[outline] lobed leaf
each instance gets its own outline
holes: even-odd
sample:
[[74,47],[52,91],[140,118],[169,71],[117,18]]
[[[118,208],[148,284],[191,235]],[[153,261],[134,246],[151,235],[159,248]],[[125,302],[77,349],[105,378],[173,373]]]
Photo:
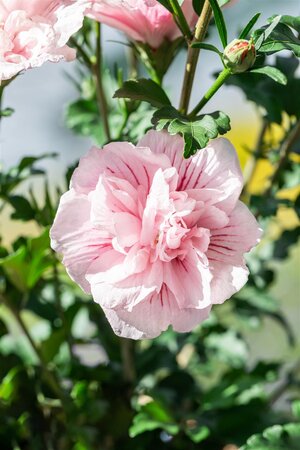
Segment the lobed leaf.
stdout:
[[188,158],[196,153],[200,149],[204,148],[206,146],[210,139],[216,138],[219,134],[222,135],[230,130],[230,119],[226,114],[220,111],[205,115],[200,116],[193,120],[190,120],[172,107],[167,107],[159,110],[154,113],[152,121],[155,125],[157,130],[161,130],[166,128],[171,135],[180,134],[184,140],[184,158]]

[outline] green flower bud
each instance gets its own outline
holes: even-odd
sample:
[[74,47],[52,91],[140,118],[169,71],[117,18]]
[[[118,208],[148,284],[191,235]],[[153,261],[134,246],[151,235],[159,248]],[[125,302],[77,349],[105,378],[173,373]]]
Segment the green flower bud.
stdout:
[[255,47],[252,40],[235,39],[230,43],[228,44],[224,50],[223,57],[223,62],[226,68],[230,69],[232,73],[241,73],[246,71],[253,66],[256,58],[256,52]]

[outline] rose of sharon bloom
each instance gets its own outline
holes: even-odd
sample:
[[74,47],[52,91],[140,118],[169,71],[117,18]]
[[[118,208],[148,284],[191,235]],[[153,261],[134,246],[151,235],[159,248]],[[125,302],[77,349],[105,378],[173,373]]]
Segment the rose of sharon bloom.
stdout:
[[44,62],[48,61],[57,62],[62,59],[71,60],[75,59],[75,51],[66,45],[67,42],[72,34],[79,30],[82,25],[84,14],[89,2],[82,0],[0,0],[0,81],[10,79],[21,71],[29,68],[41,66]]
[[[172,41],[181,36],[181,32],[175,22],[170,12],[158,2],[154,0],[93,0],[92,7],[88,15],[94,19],[124,32],[131,40],[146,43],[153,48],[157,48],[166,40]],[[188,22],[192,28],[196,24],[197,16],[193,9],[192,0],[185,0],[182,7]]]
[[93,148],[80,162],[72,177],[70,190],[62,196],[55,220],[51,230],[52,248],[63,255],[63,262],[70,276],[101,305],[116,334],[135,339],[156,337],[170,325],[178,332],[188,332],[206,318],[213,304],[224,302],[246,283],[248,274],[243,255],[258,243],[261,232],[255,218],[245,205],[238,200],[243,180],[235,150],[228,140],[221,138],[215,140],[189,160],[182,159],[183,140],[179,135],[171,136],[165,132],[149,131],[137,146],[124,142],[112,142],[102,149]]

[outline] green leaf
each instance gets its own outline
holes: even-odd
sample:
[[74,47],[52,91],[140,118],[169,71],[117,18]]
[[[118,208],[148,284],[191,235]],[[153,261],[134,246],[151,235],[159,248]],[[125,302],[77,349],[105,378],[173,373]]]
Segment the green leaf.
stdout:
[[212,51],[216,53],[220,56],[222,56],[222,52],[219,51],[218,48],[210,44],[205,43],[201,42],[197,42],[193,44],[192,43],[191,47],[196,48],[204,49],[205,50]]
[[33,288],[45,271],[52,264],[48,254],[50,252],[49,247],[49,230],[47,227],[42,234],[38,238],[29,239],[13,253],[4,258],[0,259],[0,264],[13,285],[17,287],[21,292],[25,292]]
[[21,196],[16,195],[14,196],[10,196],[9,195],[8,200],[11,205],[15,210],[11,215],[12,218],[17,220],[28,221],[33,220],[35,217],[35,211],[31,206],[29,202],[26,198]]
[[206,426],[198,426],[194,428],[188,428],[188,426],[185,430],[185,432],[190,439],[195,443],[198,443],[203,441],[210,435],[210,431],[208,427]]
[[0,110],[0,117],[9,117],[14,113],[14,109],[10,108],[5,108],[4,110]]
[[209,0],[213,11],[215,21],[219,34],[222,43],[224,48],[227,46],[227,30],[223,14],[217,1],[218,0]]
[[242,31],[239,36],[239,39],[246,39],[248,36],[250,32],[259,18],[261,14],[260,13],[256,13],[258,14],[255,14]]
[[260,47],[259,51],[264,53],[271,54],[284,50],[288,50],[294,52],[295,56],[300,57],[300,41],[293,33],[289,27],[285,25],[280,23],[275,30],[270,38],[263,42],[262,46]]
[[[289,50],[293,52],[296,56],[300,57],[300,42],[299,37],[295,35],[290,27],[287,23],[282,21],[282,16],[275,16],[275,17],[268,19],[272,21],[270,25],[267,28],[266,26],[259,29],[254,32],[253,37],[255,44],[256,49],[261,53],[272,54],[284,50]],[[288,20],[287,22],[292,23],[292,20]]]
[[99,116],[98,109],[95,101],[90,99],[80,99],[68,105],[65,111],[65,122],[67,127],[72,130],[76,133],[85,136],[91,137],[98,145],[102,145],[105,141],[105,135],[101,121],[101,119]]
[[158,400],[153,400],[146,404],[141,407],[141,411],[134,417],[132,425],[129,430],[129,434],[132,438],[147,431],[150,431],[156,429],[163,429],[168,433],[174,435],[179,432],[179,426],[178,426],[170,413],[162,403],[157,401]]
[[300,234],[300,226],[296,227],[296,228],[283,231],[283,232],[280,237],[275,243],[274,248],[274,258],[277,259],[284,259],[288,257],[288,253],[291,246],[296,244],[298,241]]
[[238,299],[246,302],[250,305],[260,310],[268,312],[277,312],[279,309],[279,305],[278,301],[273,298],[273,297],[263,290],[260,290],[254,287],[245,287],[236,295]]
[[205,344],[210,354],[220,361],[227,363],[234,367],[240,367],[244,364],[248,357],[248,351],[247,347],[245,343],[234,331],[229,330],[223,333],[210,333],[205,340]]
[[258,51],[262,45],[264,41],[266,41],[269,36],[278,24],[279,24],[281,17],[279,14],[278,16],[274,16],[274,17],[271,24],[268,26],[264,27],[257,31],[260,31],[259,37],[256,39],[256,34],[254,34],[255,47]]
[[229,3],[230,3],[231,0],[218,0],[218,3],[220,7],[221,7]]
[[[193,0],[193,7],[195,12],[196,12],[198,16],[200,16],[204,3],[205,0]],[[227,2],[231,0],[226,0]],[[220,0],[219,0],[219,4],[220,2]]]
[[[294,29],[298,33],[300,33],[300,16],[295,17],[295,16],[286,15],[282,15],[280,21],[280,23],[283,23]],[[267,20],[271,21],[277,16],[274,16]]]
[[137,80],[133,80],[125,81],[122,87],[115,92],[114,98],[129,98],[127,99],[142,101],[150,103],[152,106],[160,108],[164,106],[170,106],[171,103],[168,97],[162,88],[156,83],[150,79],[139,79]]
[[267,76],[275,81],[280,84],[285,85],[287,84],[287,79],[286,75],[276,68],[271,66],[266,66],[259,68],[250,70],[251,73],[256,73],[263,74]]
[[253,435],[248,439],[246,444],[240,448],[243,450],[299,450],[300,446],[300,423],[291,423],[284,425],[275,425],[266,429],[262,434]]
[[152,121],[155,125],[157,130],[161,130],[166,128],[171,135],[180,134],[184,140],[184,147],[183,152],[184,158],[188,158],[196,153],[200,149],[204,148],[210,139],[216,138],[220,134],[224,134],[230,130],[230,121],[227,115],[222,112],[215,112],[208,115],[199,116],[193,121],[182,115],[172,107],[167,107],[159,110],[154,113]]
[[[282,112],[286,112],[290,116],[300,117],[300,80],[298,74],[299,61],[292,55],[288,57],[277,56],[274,66],[286,75],[288,81],[286,86],[276,83],[271,79],[262,74],[248,72],[244,73],[239,76],[231,77],[226,81],[226,84],[236,86],[243,90],[248,99],[263,108],[266,119],[270,122],[282,123]],[[260,66],[263,66],[265,57],[263,55]]]
[[11,403],[13,399],[14,396],[16,396],[16,385],[18,382],[18,377],[21,370],[19,366],[16,366],[12,368],[11,369],[3,379],[0,385],[0,400],[6,403]]
[[297,400],[292,403],[292,410],[294,417],[300,420],[300,400]]

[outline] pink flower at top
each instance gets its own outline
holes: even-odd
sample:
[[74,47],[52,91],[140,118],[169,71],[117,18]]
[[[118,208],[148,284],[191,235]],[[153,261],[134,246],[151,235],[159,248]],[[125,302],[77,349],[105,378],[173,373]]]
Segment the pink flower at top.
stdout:
[[[166,40],[172,41],[182,35],[173,18],[171,13],[157,1],[153,0],[93,0],[92,8],[89,12],[89,16],[100,22],[108,25],[124,32],[131,40],[146,43],[153,48],[157,48]],[[197,16],[193,9],[192,0],[185,0],[182,7],[188,22],[192,28],[196,24]]]
[[75,59],[75,51],[66,45],[71,35],[80,29],[88,2],[84,0],[0,0],[0,81],[10,79],[21,71],[34,67],[40,66],[47,61],[57,62],[62,59],[71,60]]
[[63,255],[63,262],[70,276],[101,305],[116,334],[135,339],[156,337],[170,325],[178,332],[190,331],[207,317],[213,304],[222,303],[240,289],[247,282],[248,272],[243,255],[258,243],[261,232],[254,217],[245,205],[238,200],[242,186],[242,177],[236,153],[229,141],[222,138],[215,140],[189,160],[182,159],[183,141],[179,135],[171,136],[165,132],[149,131],[137,146],[124,142],[113,142],[101,149],[93,148],[80,162],[72,177],[70,190],[62,196],[55,220],[51,230],[52,248]]

